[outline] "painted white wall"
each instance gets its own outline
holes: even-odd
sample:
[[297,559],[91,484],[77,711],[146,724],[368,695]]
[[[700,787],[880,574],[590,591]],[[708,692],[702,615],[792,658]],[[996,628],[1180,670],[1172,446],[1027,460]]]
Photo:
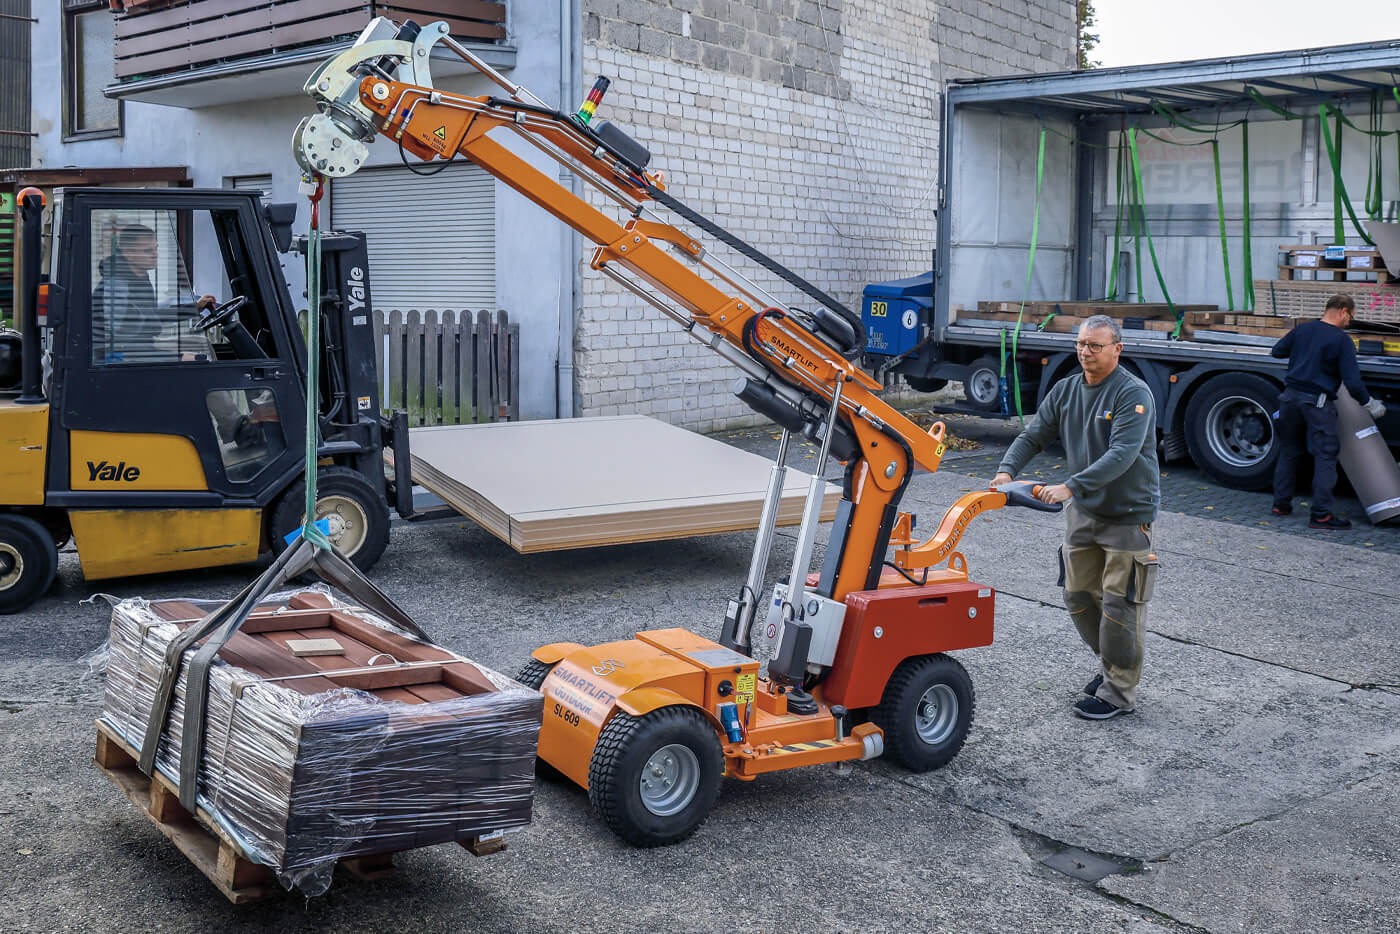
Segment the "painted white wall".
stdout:
[[[310,100],[297,93],[285,97],[196,109],[126,102],[123,137],[66,143],[62,139],[61,16],[43,16],[33,29],[32,82],[33,168],[185,166],[195,187],[221,188],[231,176],[271,174],[273,201],[302,201],[294,231],[305,233],[309,213],[297,190],[300,176],[291,151],[291,136],[300,118],[313,112]],[[521,409],[523,417],[554,417],[560,313],[571,314],[569,285],[565,269],[565,244],[556,222],[522,196],[498,182],[496,200],[497,264],[497,304],[519,323],[522,343]],[[513,0],[508,6],[510,42],[518,51],[511,78],[553,104],[560,85],[560,7],[551,0]],[[557,176],[555,163],[507,131],[497,130],[494,135],[550,175]],[[442,89],[472,94],[504,93],[483,77],[455,77],[438,81]],[[294,255],[282,262],[295,306],[304,307],[305,273]],[[397,148],[383,139],[371,148],[370,166],[399,165]],[[195,266],[217,265],[217,256],[210,250],[196,255]],[[423,230],[424,249],[431,249],[432,230]]]

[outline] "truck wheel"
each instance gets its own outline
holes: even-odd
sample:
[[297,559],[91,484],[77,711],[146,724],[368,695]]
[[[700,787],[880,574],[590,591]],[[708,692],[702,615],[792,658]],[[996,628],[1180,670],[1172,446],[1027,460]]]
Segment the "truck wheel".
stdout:
[[977,359],[969,366],[967,375],[963,381],[965,401],[972,407],[989,411],[998,411],[1001,405],[1000,376],[1000,364],[996,357],[988,356]]
[[948,379],[916,377],[904,375],[905,381],[911,389],[918,392],[929,393],[936,392],[944,388],[948,384]]
[[1185,432],[1188,450],[1196,465],[1214,480],[1227,487],[1250,490],[1267,489],[1270,485],[1278,452],[1271,413],[1276,409],[1279,387],[1264,377],[1249,373],[1228,373],[1209,378],[1193,395],[1185,411]]
[[31,517],[15,514],[0,514],[0,614],[14,613],[25,609],[46,592],[55,578],[58,564],[57,548],[53,537],[41,523]]
[[[330,539],[337,549],[361,571],[368,571],[381,556],[388,542],[389,526],[388,508],[383,498],[362,474],[349,468],[333,466],[320,469],[317,478],[316,519],[330,519]],[[273,511],[271,543],[274,554],[279,554],[286,549],[285,535],[301,526],[304,518],[306,490],[303,482],[299,481],[284,493]]]
[[975,706],[973,685],[963,665],[942,653],[908,659],[897,668],[887,684],[880,704],[871,712],[871,720],[883,730],[886,754],[912,771],[923,772],[941,767],[951,761],[963,745],[972,722]]
[[628,843],[642,848],[675,843],[690,836],[703,823],[717,799],[723,770],[723,753],[716,731],[697,709],[681,706],[666,707],[637,718],[619,710],[602,729],[591,757],[588,790],[591,803],[611,830]]

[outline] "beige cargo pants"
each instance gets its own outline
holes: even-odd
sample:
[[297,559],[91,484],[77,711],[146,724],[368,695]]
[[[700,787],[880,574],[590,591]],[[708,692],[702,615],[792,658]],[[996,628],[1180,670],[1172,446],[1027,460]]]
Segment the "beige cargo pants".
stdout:
[[1060,552],[1060,581],[1068,610],[1079,634],[1101,661],[1103,682],[1097,690],[1098,698],[1119,707],[1134,708],[1143,660],[1143,637],[1146,606],[1151,597],[1158,569],[1156,558],[1151,552],[1151,526],[1111,524],[1092,517],[1076,508],[1072,500],[1065,505],[1066,533]]

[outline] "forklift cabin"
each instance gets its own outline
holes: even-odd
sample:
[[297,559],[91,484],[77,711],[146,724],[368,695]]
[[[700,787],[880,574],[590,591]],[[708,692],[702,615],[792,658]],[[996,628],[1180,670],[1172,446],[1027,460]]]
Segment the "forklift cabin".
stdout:
[[[15,493],[0,488],[0,520],[21,513],[45,526],[57,546],[72,535],[86,579],[92,579],[239,563],[285,547],[284,534],[299,527],[303,513],[307,346],[280,267],[279,252],[291,252],[294,205],[262,205],[256,192],[227,190],[78,188],[55,191],[48,283],[39,288],[38,317],[42,332],[46,456],[42,474],[24,477]],[[388,518],[382,448],[396,426],[380,417],[364,236],[358,234],[328,235],[323,244],[322,357],[319,426],[318,518],[328,518],[333,542],[362,569],[376,561],[387,540]]]

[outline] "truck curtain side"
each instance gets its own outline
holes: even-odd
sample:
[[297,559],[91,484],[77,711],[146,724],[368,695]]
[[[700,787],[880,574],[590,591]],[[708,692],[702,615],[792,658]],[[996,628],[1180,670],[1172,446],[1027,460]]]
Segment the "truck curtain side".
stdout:
[[[1223,311],[1251,310],[1250,283],[1276,277],[1280,244],[1336,242],[1334,175],[1328,146],[1340,147],[1341,178],[1362,232],[1370,215],[1393,220],[1400,209],[1400,90],[1396,90],[1400,41],[1327,49],[1059,74],[949,82],[945,92],[933,308],[919,346],[889,367],[927,385],[942,379],[963,380],[970,410],[1002,411],[1002,394],[986,395],[1004,376],[1012,385],[1010,414],[1016,414],[1015,377],[1020,377],[1020,410],[1033,413],[1038,395],[1076,366],[1072,333],[1054,333],[1011,322],[1003,329],[958,325],[955,309],[976,310],[979,302],[1115,300],[1217,306]],[[1276,454],[1270,417],[1285,368],[1260,341],[1251,347],[1164,338],[1160,331],[1125,334],[1125,361],[1154,388],[1167,458],[1191,457],[1217,480],[1241,488],[1266,486]],[[1361,357],[1367,387],[1400,411],[1400,358]],[[1140,177],[1142,236],[1131,238],[1133,176]],[[1400,445],[1400,414],[1390,413],[1379,426],[1391,445]],[[1362,244],[1362,236],[1341,204],[1345,243]]]

